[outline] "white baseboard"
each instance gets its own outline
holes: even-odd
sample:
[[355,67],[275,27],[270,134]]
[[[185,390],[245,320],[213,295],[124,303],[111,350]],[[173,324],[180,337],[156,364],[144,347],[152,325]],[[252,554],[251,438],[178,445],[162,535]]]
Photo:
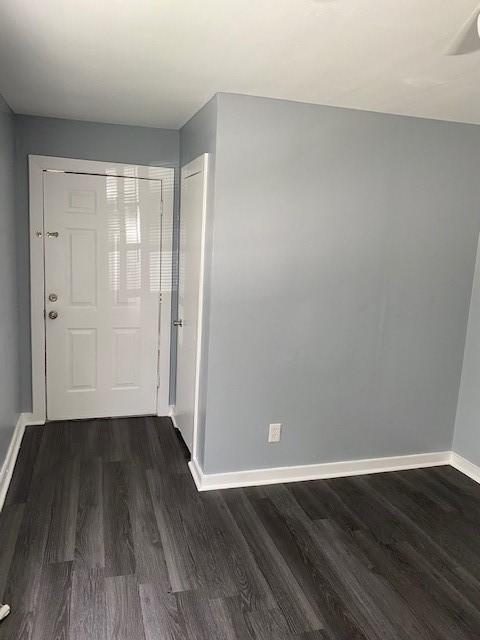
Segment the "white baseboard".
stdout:
[[205,475],[202,470],[196,459],[192,458],[188,465],[198,491],[204,491],[208,489],[201,485],[204,481]]
[[[446,465],[451,465],[480,484],[480,467],[454,452],[445,451],[429,453],[315,464],[249,470],[210,474],[204,473],[197,459],[193,457],[188,465],[198,490],[202,491],[302,481],[369,474]],[[18,419],[3,466],[0,471],[0,512],[3,506],[10,483],[26,426],[32,424],[43,424],[33,419],[32,414],[22,413]],[[171,411],[170,416],[176,428],[175,417]]]
[[465,458],[452,451],[450,464],[459,471],[466,475],[478,483],[480,483],[480,466],[476,465]]
[[210,474],[204,473],[196,459],[191,460],[189,467],[198,490],[202,491],[269,484],[293,482],[360,475],[445,465],[451,464],[451,451],[440,452],[368,459],[285,467],[272,468]]
[[10,443],[4,462],[0,471],[0,511],[2,510],[7,493],[11,480],[19,451],[24,433],[26,425],[29,424],[29,418],[30,414],[25,413],[21,413],[17,421]]
[[172,407],[173,406],[170,405],[166,406],[161,406],[157,408],[157,412],[156,415],[159,417],[170,417],[171,415]]
[[178,429],[178,425],[176,421],[176,418],[173,412],[174,411],[170,411],[169,416],[170,417],[175,428]]

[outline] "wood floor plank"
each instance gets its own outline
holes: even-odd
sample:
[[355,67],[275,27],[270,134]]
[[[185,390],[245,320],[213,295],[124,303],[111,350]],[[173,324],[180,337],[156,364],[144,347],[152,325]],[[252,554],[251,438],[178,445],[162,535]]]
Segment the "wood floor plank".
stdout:
[[24,504],[13,504],[5,506],[0,514],[0,602],[4,602],[3,598],[9,571],[15,549],[17,539],[24,513]]
[[440,475],[437,468],[434,473],[432,469],[423,469],[415,478],[416,483],[426,487],[431,493],[433,497],[437,502],[442,501],[455,516],[476,527],[480,527],[480,492],[478,494],[463,490],[451,481],[451,477],[445,473]]
[[27,613],[20,611],[13,610],[6,619],[3,620],[0,624],[0,640],[31,640],[33,631],[33,613],[29,612]]
[[65,423],[66,439],[68,442],[68,447],[72,452],[74,456],[79,457],[82,462],[90,461],[100,457],[108,459],[112,451],[110,425],[112,425],[108,419],[95,419],[91,420],[78,420],[69,423]]
[[[267,494],[269,499],[251,500],[257,515],[262,521],[299,584],[302,592],[321,617],[323,622],[316,628],[324,628],[344,640],[352,638],[372,640],[380,636],[369,623],[367,611],[356,602],[345,588],[324,552],[316,542],[316,531],[313,523],[306,515],[297,503],[293,503],[280,512],[271,501],[275,499],[275,490],[273,487]],[[287,491],[281,486],[279,490]]]
[[429,474],[433,477],[437,477],[448,486],[452,486],[459,490],[459,495],[463,498],[468,496],[474,498],[477,504],[477,510],[480,510],[480,484],[454,468],[448,465],[446,466],[441,466],[428,469]]
[[445,603],[437,591],[429,587],[429,580],[417,572],[416,568],[402,552],[398,547],[398,543],[394,542],[387,544],[378,541],[372,532],[359,531],[354,534],[359,545],[372,561],[374,571],[385,578],[402,597],[411,610],[430,632],[430,636],[442,640],[468,638],[469,634],[465,635],[452,614],[451,604]]
[[78,502],[80,462],[78,458],[68,458],[58,465],[55,470],[50,471],[54,477],[55,486],[52,504],[48,535],[45,553],[45,562],[50,563],[74,561],[75,549],[76,523]]
[[150,469],[147,474],[155,512],[160,533],[171,586],[174,592],[195,589],[206,590],[211,597],[228,597],[237,593],[227,560],[217,542],[215,531],[191,477],[181,474],[170,477]]
[[32,636],[32,640],[61,639],[68,638],[70,623],[70,611],[72,566],[71,562],[44,565],[42,572],[38,605],[35,611]]
[[27,499],[30,487],[34,467],[40,444],[44,431],[44,426],[28,426],[26,428],[12,478],[5,501],[6,506],[19,503],[25,503]]
[[[188,640],[210,640],[214,638],[217,640],[237,640],[240,636],[236,633],[222,599],[210,599],[206,597],[199,591],[184,591],[176,594],[178,605],[185,623]],[[248,640],[248,636],[244,636],[246,640]]]
[[417,504],[414,496],[394,477],[389,478],[373,476],[367,479],[355,478],[351,482],[363,492],[366,482],[368,487],[387,507],[393,513],[401,520],[405,528],[409,530],[411,536],[422,539],[424,546],[428,546],[431,550],[428,556],[442,558],[449,565],[457,564],[470,574],[470,580],[480,588],[480,567],[478,560],[480,549],[476,550],[477,545],[472,543],[475,536],[472,530],[469,530],[467,535],[462,535],[462,527],[455,531],[446,522],[439,523],[437,518],[433,517],[432,511],[421,504]]
[[[371,569],[384,578],[402,597],[419,620],[423,620],[425,627],[430,630],[430,636],[441,638],[464,637],[462,631],[451,617],[447,607],[441,604],[442,600],[441,591],[428,588],[429,573],[422,575],[401,549],[402,541],[410,541],[425,554],[432,555],[432,559],[443,563],[442,556],[437,556],[432,546],[426,544],[423,536],[419,535],[415,527],[410,527],[399,518],[399,513],[390,511],[387,495],[384,496],[384,504],[375,494],[371,494],[368,503],[364,503],[364,497],[369,495],[368,489],[361,487],[370,480],[364,478],[360,484],[351,479],[339,482],[334,482],[332,486],[336,493],[351,506],[352,510],[358,509],[358,517],[362,519],[363,526],[352,534],[369,559]],[[437,615],[432,614],[437,609]]]
[[[471,568],[472,574],[477,580],[480,587],[480,567],[470,567],[480,555],[480,537],[474,533],[474,527],[464,518],[440,508],[438,503],[433,497],[429,497],[423,485],[415,482],[406,473],[393,475],[392,481],[395,489],[395,496],[401,495],[408,505],[404,510],[411,518],[418,513],[417,518],[426,528],[432,528],[432,538],[443,547],[448,547],[460,565],[467,566]],[[475,525],[480,526],[480,520]]]
[[47,422],[43,428],[43,433],[35,462],[34,473],[44,476],[48,473],[54,471],[63,462],[67,459],[75,458],[77,454],[71,434],[79,431],[72,431],[74,423],[60,422]]
[[221,492],[213,491],[202,494],[201,499],[205,510],[206,516],[212,524],[213,534],[212,542],[223,557],[236,591],[241,601],[243,607],[256,609],[256,603],[260,602],[262,606],[271,609],[276,608],[276,603],[271,590],[265,578],[256,563],[251,550],[223,499]]
[[51,474],[43,474],[36,466],[28,498],[24,508],[23,518],[20,527],[10,567],[4,592],[4,598],[17,613],[29,614],[35,611],[50,520],[54,489],[54,482]]
[[342,502],[326,481],[311,481],[303,483],[294,483],[288,486],[289,490],[310,519],[314,520],[319,519],[334,519],[343,529],[354,530],[363,526],[361,522],[343,501]]
[[130,460],[142,465],[144,469],[148,469],[154,466],[153,452],[148,435],[148,424],[145,418],[141,417],[142,418],[131,418],[127,420],[127,427],[129,440]]
[[26,432],[5,507],[0,517],[0,590],[13,611],[0,625],[0,640],[203,640],[448,640],[479,640],[480,624],[480,486],[450,467],[198,493],[188,469],[186,452],[168,418],[145,417],[50,423]]
[[[360,503],[359,495],[368,494],[368,488],[372,488],[371,497],[372,505],[377,505],[371,511],[363,510],[363,517],[368,519],[371,531],[384,543],[394,557],[401,559],[401,568],[410,568],[409,586],[412,594],[418,582],[435,600],[433,607],[418,593],[416,602],[424,602],[422,611],[438,609],[438,615],[429,617],[430,624],[435,628],[442,620],[438,633],[450,637],[469,637],[472,628],[476,627],[475,617],[478,607],[471,608],[467,601],[470,593],[480,593],[475,579],[464,592],[464,581],[455,572],[456,562],[451,558],[449,546],[445,547],[432,540],[430,527],[424,528],[420,525],[425,515],[425,504],[417,510],[418,520],[412,518],[410,501],[398,486],[398,481],[393,474],[389,477],[352,478],[345,482],[352,493],[352,508],[355,508],[353,502]],[[415,548],[425,563],[423,567],[415,561],[414,554]],[[437,574],[439,570],[443,573],[448,571],[448,579],[441,580]],[[381,522],[383,529],[377,525],[379,520],[378,513],[382,514],[382,505],[384,510]],[[341,483],[336,483],[335,491],[340,492]],[[389,574],[389,580],[393,581],[395,577]],[[461,616],[457,618],[457,612],[462,612]],[[344,491],[344,499],[349,500]],[[402,505],[406,507],[407,511],[402,510]],[[476,602],[480,602],[479,595]],[[453,581],[453,586],[448,581]]]
[[105,429],[108,429],[110,438],[109,442],[108,457],[108,461],[117,462],[131,460],[133,456],[131,446],[130,430],[128,427],[128,423],[129,419],[116,418],[104,422]]
[[159,473],[171,475],[180,474],[189,475],[190,472],[186,463],[185,450],[179,444],[179,438],[175,429],[172,429],[169,418],[156,418],[149,417],[145,418],[148,443],[151,453],[152,468],[155,468]]
[[437,480],[425,469],[418,469],[401,475],[401,480],[413,489],[420,490],[425,494],[431,503],[444,513],[453,516],[459,514],[463,515],[462,511],[463,504],[461,505],[455,498],[454,493],[449,491],[445,483],[441,483]]
[[284,617],[292,634],[322,628],[323,624],[319,612],[300,586],[291,570],[288,563],[264,527],[255,511],[246,496],[244,490],[233,490],[225,493],[224,499],[237,524],[250,547],[251,551],[273,594],[278,608]]
[[116,461],[117,457],[122,460],[124,455],[120,455],[120,451],[114,442],[113,427],[112,420],[107,418],[99,418],[99,419],[83,421],[81,423],[80,433],[85,433],[82,440],[81,451],[82,460],[87,460],[100,457],[104,461]]
[[117,576],[105,578],[107,630],[107,640],[145,640],[141,607],[137,583],[134,576]]
[[106,640],[106,607],[105,580],[102,569],[98,568],[89,569],[76,567],[73,571],[71,596],[70,615],[69,640]]
[[316,522],[317,541],[324,551],[329,561],[348,593],[350,598],[356,600],[359,607],[364,607],[367,612],[368,622],[376,631],[379,637],[389,638],[397,640],[408,640],[413,637],[423,640],[430,640],[430,633],[413,613],[403,599],[392,586],[371,570],[365,567],[359,559],[356,546],[349,537],[340,530],[337,524],[326,520],[320,520]]
[[[260,506],[265,515],[269,514],[272,521],[278,520],[280,530],[289,530],[292,534],[292,548],[296,541],[295,538],[300,537],[299,545],[306,544],[305,553],[313,564],[320,559],[325,559],[328,565],[322,564],[321,574],[329,583],[356,621],[356,626],[362,629],[367,637],[381,637],[395,639],[417,637],[426,640],[429,636],[411,613],[408,607],[391,586],[374,573],[371,566],[364,565],[361,553],[349,535],[350,528],[343,529],[336,522],[326,519],[317,520],[317,527],[313,528],[298,506],[291,493],[280,485],[271,488],[267,496],[274,506],[273,511],[266,503]],[[331,616],[330,610],[329,627],[331,634],[339,626]],[[306,536],[310,536],[314,541],[312,546]]]
[[437,602],[441,603],[442,611],[446,612],[452,620],[455,620],[466,637],[474,633],[476,629],[480,628],[480,599],[477,594],[474,602],[463,593],[461,578],[448,568],[435,566],[407,542],[400,542],[398,546],[407,559],[415,566],[417,572],[422,575],[426,583],[434,584],[436,589]]
[[82,461],[80,468],[78,505],[76,524],[75,547],[74,557],[75,563],[75,569],[83,569],[105,567],[104,529],[103,516],[103,470],[102,459],[98,457]]
[[125,465],[128,507],[130,516],[137,579],[139,583],[152,582],[163,585],[164,592],[169,592],[171,588],[161,539],[147,483],[146,470],[137,459]]
[[136,570],[131,522],[128,506],[128,493],[126,473],[123,462],[108,462],[104,464],[103,483],[103,518],[105,561],[105,576],[111,576],[134,575]]
[[[164,552],[170,582],[173,592],[190,590],[200,584],[199,571],[200,559],[190,552],[188,540],[190,534],[188,528],[188,520],[184,524],[181,504],[178,500],[175,490],[174,484],[170,485],[155,469],[147,471],[148,483]],[[167,494],[173,497],[172,503],[166,499]]]
[[277,607],[271,608],[257,600],[252,603],[248,603],[243,599],[239,597],[232,597],[222,600],[222,606],[224,609],[237,638],[242,638],[256,640],[269,640],[275,638],[275,640],[291,640],[292,636],[285,618]]
[[184,620],[178,606],[177,600],[174,594],[165,592],[163,584],[150,583],[139,585],[140,600],[141,604],[146,640],[186,640],[187,634]]

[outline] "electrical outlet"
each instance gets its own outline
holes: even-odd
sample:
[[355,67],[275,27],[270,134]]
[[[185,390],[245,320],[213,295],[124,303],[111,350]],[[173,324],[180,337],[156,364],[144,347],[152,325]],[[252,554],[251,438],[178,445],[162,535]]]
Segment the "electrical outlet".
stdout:
[[279,442],[281,438],[282,423],[276,423],[274,424],[270,424],[269,427],[268,442],[270,443]]

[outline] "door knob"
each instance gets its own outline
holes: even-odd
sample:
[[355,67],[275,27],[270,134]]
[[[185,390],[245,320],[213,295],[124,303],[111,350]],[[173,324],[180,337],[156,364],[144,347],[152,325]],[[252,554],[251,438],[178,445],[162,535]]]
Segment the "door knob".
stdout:
[[48,238],[58,238],[59,234],[57,231],[53,231],[55,232],[47,232],[47,234],[46,234]]
[[174,320],[173,322],[173,326],[179,327],[183,327],[183,320],[181,319],[177,320]]
[[50,311],[48,315],[50,319],[54,320],[55,319],[58,317],[58,313],[55,311]]

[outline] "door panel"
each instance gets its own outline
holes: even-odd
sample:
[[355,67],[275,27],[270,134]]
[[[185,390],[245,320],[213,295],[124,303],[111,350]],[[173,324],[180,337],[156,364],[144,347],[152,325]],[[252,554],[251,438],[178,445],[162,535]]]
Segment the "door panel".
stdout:
[[[44,179],[47,404],[48,419],[69,419],[156,413],[160,281],[161,181],[89,175],[46,172]],[[57,317],[49,317],[52,311]]]
[[202,300],[205,221],[206,209],[207,155],[182,168],[179,255],[179,274],[178,317],[183,323],[178,327],[177,376],[175,416],[177,425],[189,449],[193,452],[193,442],[194,426],[198,412],[198,391],[200,367],[200,341]]
[[70,385],[66,388],[70,391],[81,389],[92,391],[96,389],[97,383],[97,333],[95,329],[68,329],[68,340],[69,344],[67,354],[68,361],[67,365],[67,369],[70,374]]
[[97,250],[97,244],[96,231],[84,229],[72,229],[68,231],[67,243],[69,243],[68,252],[68,265],[70,284],[69,290],[70,296],[70,305],[83,305],[96,306],[97,292],[97,280],[96,276],[97,268],[96,262]]

